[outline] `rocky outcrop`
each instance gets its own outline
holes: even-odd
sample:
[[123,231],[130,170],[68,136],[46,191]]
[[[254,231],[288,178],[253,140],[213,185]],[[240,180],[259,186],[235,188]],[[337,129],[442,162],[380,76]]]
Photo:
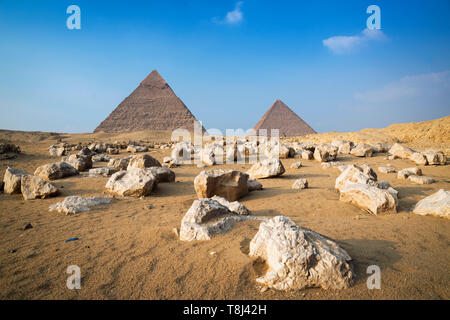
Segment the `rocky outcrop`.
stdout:
[[312,287],[320,287],[324,289],[342,289],[350,287],[353,283],[354,275],[350,257],[346,251],[341,248],[333,241],[317,233],[299,226],[286,217],[282,216],[277,216],[261,223],[258,231],[250,243],[250,256],[264,260],[268,267],[266,274],[256,279],[258,283],[278,290],[301,289]]
[[20,170],[8,167],[5,171],[3,182],[4,182],[4,192],[8,193],[9,194],[13,194],[20,193],[21,191],[21,177],[28,174],[28,173],[25,172]]
[[267,178],[279,176],[285,173],[285,169],[281,161],[275,158],[271,158],[256,162],[247,172],[251,179]]
[[77,175],[79,174],[78,170],[71,165],[65,162],[57,162],[55,163],[47,164],[39,167],[35,170],[34,175],[46,180],[53,180],[60,179],[66,177]]
[[423,199],[417,203],[413,210],[413,213],[421,215],[432,215],[445,218],[450,218],[450,191],[445,191],[444,189],[440,189],[439,191]]
[[77,196],[70,196],[65,198],[62,202],[59,202],[49,207],[49,211],[55,211],[69,215],[89,211],[91,206],[96,206],[104,204],[109,204],[112,200],[111,198],[95,197],[88,198]]
[[234,170],[212,170],[210,171],[202,171],[194,180],[194,187],[197,194],[198,198],[209,198],[215,195],[223,197],[230,201],[235,201],[248,193],[248,188],[247,184],[249,177],[247,174]]
[[149,195],[156,186],[157,180],[150,170],[143,168],[132,168],[126,171],[120,171],[112,175],[105,186],[107,191],[112,194],[120,196],[126,196],[139,197]]
[[21,192],[25,200],[29,200],[33,199],[50,197],[58,194],[58,190],[56,186],[49,182],[44,180],[39,177],[31,175],[22,175],[21,180]]

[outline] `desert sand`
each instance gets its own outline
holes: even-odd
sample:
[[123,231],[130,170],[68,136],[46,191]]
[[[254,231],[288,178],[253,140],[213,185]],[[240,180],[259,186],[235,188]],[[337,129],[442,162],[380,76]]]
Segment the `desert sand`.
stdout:
[[[20,194],[10,195],[0,192],[0,299],[450,299],[449,249],[450,223],[448,219],[413,214],[410,209],[421,199],[441,189],[449,190],[450,166],[422,166],[423,174],[437,180],[435,184],[417,185],[408,180],[398,180],[396,174],[381,174],[376,169],[389,163],[397,170],[414,166],[410,160],[384,160],[385,154],[376,154],[371,158],[358,158],[348,155],[338,157],[338,161],[357,164],[367,163],[377,171],[379,179],[388,181],[399,193],[398,213],[376,216],[341,201],[333,186],[340,171],[334,168],[322,169],[319,162],[312,160],[301,160],[304,166],[296,170],[289,167],[299,159],[281,159],[287,171],[280,177],[261,180],[264,190],[252,192],[239,200],[257,216],[286,215],[296,223],[333,239],[351,255],[357,279],[351,288],[337,291],[315,288],[298,291],[261,291],[254,280],[264,272],[265,265],[255,262],[248,255],[250,241],[258,230],[259,221],[238,222],[228,233],[219,235],[208,241],[180,242],[173,231],[196,198],[192,180],[202,169],[193,164],[171,169],[176,173],[176,183],[160,183],[156,191],[143,199],[117,197],[111,204],[95,207],[90,211],[68,216],[47,209],[68,195],[103,196],[108,178],[87,178],[85,174],[53,181],[63,191],[57,197],[25,201]],[[1,176],[8,166],[32,173],[38,166],[60,160],[48,154],[48,147],[60,141],[71,143],[95,141],[108,142],[130,140],[156,142],[169,140],[170,132],[146,131],[122,134],[67,134],[9,131],[1,130],[0,141],[18,144],[23,152],[14,159],[0,160]],[[300,141],[329,142],[335,138],[343,138],[358,142],[400,142],[419,151],[429,147],[440,149],[450,157],[450,116],[444,118],[417,124],[400,124],[381,129],[365,129],[359,132],[343,133],[330,132],[289,139]],[[66,286],[68,265],[77,265],[81,268],[82,286],[81,290],[69,290]],[[378,265],[381,269],[381,290],[367,290],[368,265]],[[300,178],[308,178],[309,188],[300,191],[290,189],[293,181]],[[151,149],[147,153],[161,161],[171,150]],[[214,168],[231,168],[246,172],[251,164],[216,165]],[[31,223],[33,228],[24,231],[25,223]],[[130,154],[123,150],[113,158]],[[80,240],[65,243],[66,239],[75,237]],[[94,167],[105,166],[94,162]]]

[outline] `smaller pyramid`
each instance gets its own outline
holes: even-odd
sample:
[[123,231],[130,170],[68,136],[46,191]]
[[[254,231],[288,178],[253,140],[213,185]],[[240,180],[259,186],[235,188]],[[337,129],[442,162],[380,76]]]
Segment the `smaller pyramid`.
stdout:
[[279,137],[285,137],[300,136],[318,133],[310,127],[307,123],[294,112],[285,104],[280,100],[276,100],[273,104],[256,124],[254,127],[258,134],[260,129],[267,129],[267,134],[270,135],[271,129],[279,129]]

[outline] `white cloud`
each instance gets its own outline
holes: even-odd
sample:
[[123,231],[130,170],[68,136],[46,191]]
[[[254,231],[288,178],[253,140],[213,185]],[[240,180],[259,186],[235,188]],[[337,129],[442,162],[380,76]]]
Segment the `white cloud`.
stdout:
[[238,1],[235,6],[234,10],[227,12],[227,13],[223,19],[217,18],[218,17],[213,18],[213,22],[220,24],[231,24],[229,25],[239,24],[243,19],[243,13],[241,9],[243,3],[242,1]]
[[367,45],[371,41],[383,41],[387,39],[386,35],[380,30],[373,29],[375,30],[364,29],[359,35],[349,36],[334,36],[329,38],[322,41],[323,45],[327,47],[332,51],[337,54],[343,54],[350,53],[354,52]]
[[356,93],[354,96],[355,100],[362,102],[371,103],[392,102],[421,97],[426,96],[430,97],[433,96],[448,95],[450,91],[450,71],[442,71],[442,72],[423,74],[403,77],[398,81],[390,83],[379,89],[371,90],[364,92]]

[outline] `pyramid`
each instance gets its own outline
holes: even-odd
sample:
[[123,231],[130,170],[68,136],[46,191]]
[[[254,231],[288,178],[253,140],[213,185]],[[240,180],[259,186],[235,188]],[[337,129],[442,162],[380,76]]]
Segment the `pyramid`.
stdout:
[[[194,128],[194,121],[198,121],[181,100],[175,94],[167,83],[156,70],[153,70],[128,97],[124,99],[98,127],[93,132],[99,132],[101,131],[115,133],[148,130],[172,130],[180,128],[186,129],[192,132]],[[205,131],[203,126],[201,130]]]
[[262,117],[257,123],[254,127],[258,135],[260,129],[267,129],[267,134],[270,135],[270,129],[279,129],[279,136],[283,137],[299,136],[317,133],[311,127],[294,112],[285,104],[281,100],[276,100],[273,104]]

